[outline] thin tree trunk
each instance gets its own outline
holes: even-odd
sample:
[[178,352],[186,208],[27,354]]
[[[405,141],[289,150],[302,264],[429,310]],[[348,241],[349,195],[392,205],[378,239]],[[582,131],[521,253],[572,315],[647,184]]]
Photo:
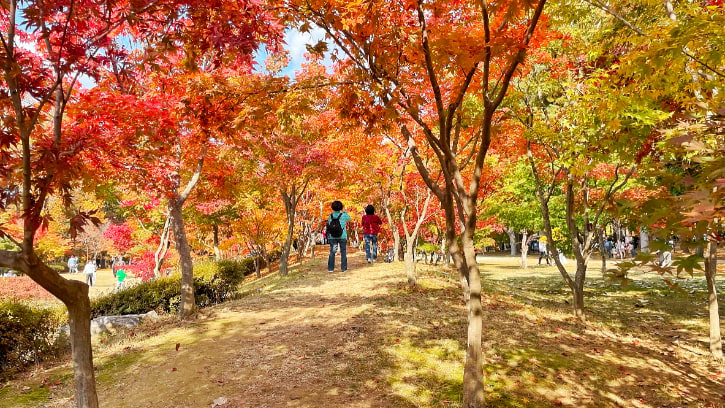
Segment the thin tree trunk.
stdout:
[[473,228],[467,228],[462,235],[462,241],[465,258],[468,269],[466,278],[468,282],[468,315],[467,348],[464,372],[463,392],[464,396],[464,407],[471,408],[483,408],[484,402],[482,350],[483,312],[481,300],[481,283],[478,265],[476,260],[473,239]]
[[213,224],[213,248],[215,255],[216,262],[222,259],[222,255],[221,251],[219,247],[219,228],[217,224]]
[[647,253],[649,252],[649,235],[646,228],[641,226],[640,231],[640,239],[639,248],[640,252]]
[[288,272],[289,258],[291,250],[292,240],[293,235],[294,231],[294,214],[289,214],[288,219],[287,234],[283,245],[280,259],[279,272],[280,276],[287,276]]
[[586,320],[584,305],[584,283],[585,281],[587,264],[577,261],[577,269],[575,275],[573,290],[573,309],[576,317],[583,321]]
[[181,303],[179,309],[179,315],[181,319],[185,319],[193,315],[196,311],[196,307],[194,295],[193,266],[190,249],[186,235],[181,204],[175,197],[169,201],[169,214],[171,221],[176,249],[180,258],[182,280],[181,281]]
[[407,282],[409,286],[417,286],[416,265],[412,246],[413,242],[407,241],[405,254],[404,258],[405,266],[406,270]]
[[160,276],[163,263],[169,248],[169,235],[171,223],[171,218],[169,214],[166,219],[160,236],[160,240],[159,245],[157,249],[154,254],[154,259],[155,261],[153,274],[155,278],[156,277]]
[[717,242],[711,240],[706,244],[705,253],[705,273],[708,290],[709,339],[710,351],[713,358],[717,360],[723,360],[723,351],[720,327],[719,305],[718,303],[716,283],[717,265]]
[[387,206],[385,206],[384,209],[393,237],[394,244],[393,245],[394,254],[392,262],[399,262],[399,257],[401,241],[399,232],[397,227],[393,221],[393,218]]
[[606,273],[607,263],[607,252],[605,247],[604,232],[600,229],[598,236],[599,245],[601,256],[601,272],[603,276]]
[[521,260],[522,268],[525,269],[527,268],[528,243],[528,232],[524,230],[523,232],[522,230],[521,252]]
[[506,232],[509,238],[511,248],[510,249],[510,254],[511,256],[515,256],[518,254],[516,242],[516,234],[514,230],[510,228],[506,228]]
[[294,226],[296,206],[295,193],[295,189],[293,189],[292,196],[285,193],[287,192],[282,192],[282,196],[284,201],[287,219],[287,231],[280,258],[279,272],[281,276],[287,276],[288,272],[289,258],[292,242],[294,231]]

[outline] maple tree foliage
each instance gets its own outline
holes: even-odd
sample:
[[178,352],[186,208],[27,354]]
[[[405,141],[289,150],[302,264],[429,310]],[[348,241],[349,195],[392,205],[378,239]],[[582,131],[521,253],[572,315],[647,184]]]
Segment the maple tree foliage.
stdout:
[[[101,139],[82,132],[72,132],[77,137],[65,137],[64,120],[67,104],[75,100],[75,90],[82,76],[99,79],[103,71],[111,71],[119,84],[128,83],[120,79],[132,78],[128,71],[133,65],[128,60],[129,52],[121,44],[131,36],[138,42],[150,45],[148,56],[155,60],[174,49],[183,49],[186,56],[207,56],[206,63],[215,67],[226,60],[249,67],[251,63],[251,52],[264,40],[276,41],[281,34],[271,15],[256,2],[232,1],[214,1],[215,9],[225,9],[225,14],[216,14],[207,2],[183,1],[113,1],[103,2],[67,0],[19,2],[12,0],[2,3],[0,64],[3,70],[3,80],[0,84],[0,108],[3,113],[3,130],[0,139],[0,148],[2,159],[2,208],[16,204],[22,207],[24,225],[22,242],[17,242],[20,252],[3,252],[0,261],[7,266],[29,271],[29,275],[61,299],[69,308],[71,319],[72,348],[76,365],[77,406],[93,407],[97,405],[87,322],[83,322],[88,309],[87,286],[67,281],[37,262],[34,252],[34,236],[42,223],[42,213],[47,196],[60,193],[69,204],[71,190],[84,170],[86,162],[79,159],[92,146],[102,147]],[[72,235],[89,222],[98,222],[92,213],[80,212],[71,221]],[[19,29],[19,14],[25,28]],[[87,143],[78,143],[85,134]],[[26,263],[16,256],[21,252]]]
[[[343,1],[282,1],[303,32],[313,24],[323,29],[345,59],[340,62],[340,73],[363,84],[359,87],[351,87],[344,95],[347,99],[345,114],[374,123],[376,116],[391,121],[398,128],[404,144],[410,146],[417,169],[446,212],[446,229],[450,252],[460,273],[462,286],[469,311],[469,336],[464,382],[463,405],[467,407],[482,406],[484,398],[480,365],[481,326],[480,283],[473,244],[476,223],[476,211],[483,164],[494,133],[493,119],[528,48],[539,43],[536,27],[541,18],[545,2],[511,1],[491,3],[483,2],[403,1],[367,2],[364,7],[357,7]],[[482,113],[473,119],[481,126],[464,126],[465,96],[474,94],[481,97]],[[431,149],[444,176],[438,182],[421,157],[418,148]],[[457,216],[461,218],[461,247],[456,232]]]

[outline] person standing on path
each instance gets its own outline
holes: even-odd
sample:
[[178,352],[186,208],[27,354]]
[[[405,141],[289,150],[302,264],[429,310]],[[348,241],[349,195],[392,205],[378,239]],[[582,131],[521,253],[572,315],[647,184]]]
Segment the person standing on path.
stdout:
[[382,222],[379,216],[376,215],[374,206],[368,205],[365,209],[365,214],[362,218],[363,234],[367,262],[372,263],[376,262],[377,258],[378,240],[378,236]]
[[328,218],[326,229],[327,237],[330,248],[330,253],[328,259],[328,272],[334,272],[335,260],[335,256],[338,245],[340,249],[341,263],[341,271],[344,272],[347,270],[347,255],[346,257],[347,234],[346,225],[351,219],[350,215],[345,211],[342,202],[336,200],[331,205],[332,213]]
[[550,261],[549,256],[547,250],[547,237],[543,236],[539,238],[539,251],[540,255],[538,261],[539,266],[541,263],[542,258],[545,258],[547,266],[548,265],[550,265]]
[[85,277],[86,284],[90,287],[94,286],[96,278],[96,264],[94,260],[88,260],[83,270]]
[[117,292],[125,288],[125,282],[124,282],[127,275],[124,268],[120,267],[116,272],[116,276],[117,280],[115,287],[114,292]]
[[67,265],[69,270],[69,273],[73,274],[78,273],[78,258],[77,258],[73,255],[72,254],[68,261]]

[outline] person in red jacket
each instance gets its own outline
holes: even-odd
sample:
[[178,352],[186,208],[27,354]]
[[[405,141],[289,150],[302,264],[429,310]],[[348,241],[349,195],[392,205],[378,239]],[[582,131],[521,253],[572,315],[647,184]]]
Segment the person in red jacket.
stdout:
[[366,258],[368,263],[376,262],[377,256],[377,247],[378,235],[380,231],[380,225],[383,223],[379,216],[376,215],[374,206],[368,205],[365,209],[365,214],[362,218],[363,234],[365,245]]

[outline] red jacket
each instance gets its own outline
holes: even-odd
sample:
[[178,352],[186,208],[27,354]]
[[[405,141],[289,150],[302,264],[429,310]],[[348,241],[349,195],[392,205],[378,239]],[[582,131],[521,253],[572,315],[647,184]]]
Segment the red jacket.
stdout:
[[363,234],[366,235],[378,235],[380,231],[380,225],[383,223],[380,217],[374,214],[370,215],[367,214],[362,216]]

